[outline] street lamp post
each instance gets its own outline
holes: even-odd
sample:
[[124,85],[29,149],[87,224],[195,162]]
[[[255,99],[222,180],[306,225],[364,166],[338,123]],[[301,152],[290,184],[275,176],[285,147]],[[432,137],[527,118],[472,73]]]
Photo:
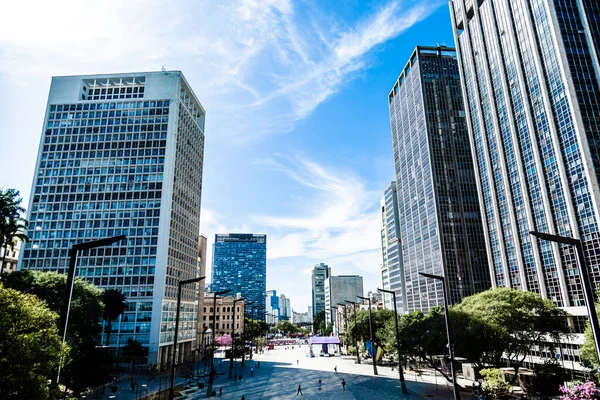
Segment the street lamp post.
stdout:
[[393,297],[394,309],[395,323],[396,337],[398,357],[398,365],[399,379],[401,383],[401,389],[403,394],[408,394],[407,389],[405,381],[402,367],[400,347],[400,342],[398,322],[398,317],[396,299],[396,292],[378,288],[377,290],[381,292],[391,294]]
[[458,390],[454,368],[454,361],[452,345],[450,329],[448,309],[448,302],[446,294],[446,284],[444,276],[435,275],[424,273],[419,273],[421,276],[432,279],[441,281],[442,283],[443,294],[444,304],[444,308],[446,328],[447,338],[447,342],[450,360],[450,368],[452,376],[452,380],[454,392],[454,400],[460,400],[460,396]]
[[182,287],[188,284],[200,282],[202,280],[206,277],[198,277],[192,279],[180,281],[179,280],[178,289],[177,305],[176,314],[173,353],[171,367],[171,380],[170,385],[169,400],[173,400],[174,396],[174,387],[175,371],[175,367],[177,360],[177,349],[178,341],[179,323],[180,315],[181,299]]
[[[62,338],[62,344],[64,348],[66,340],[67,329],[71,303],[74,281],[77,258],[78,251],[91,249],[97,247],[108,246],[122,240],[126,239],[126,235],[118,235],[120,236],[115,236],[87,242],[74,244],[69,252],[70,259],[69,262],[69,267],[63,300],[59,332]],[[59,384],[61,370],[63,359],[62,354],[58,367],[56,383]]]
[[600,360],[600,329],[594,301],[592,288],[589,276],[587,264],[581,239],[560,236],[534,231],[529,231],[530,234],[538,238],[558,243],[574,246],[576,250],[578,261],[577,266],[583,285],[586,305],[588,312],[593,336],[598,357]]
[[[245,366],[245,344],[246,332],[246,328],[245,317],[244,320],[244,324],[242,334],[242,345],[243,349],[242,354],[242,359],[241,366]],[[248,306],[255,304],[255,301],[250,301],[246,303],[245,304],[244,312],[244,316],[246,315],[246,311]]]
[[251,316],[252,316],[251,325],[251,332],[250,351],[250,355],[249,359],[253,360],[253,347],[254,331],[253,327],[254,315],[254,310],[260,311],[260,310],[265,308],[259,305],[257,305],[252,307],[252,311]]
[[245,298],[238,298],[240,299],[235,299],[233,302],[232,313],[232,341],[230,355],[230,361],[228,379],[231,379],[233,374],[234,353],[235,345],[234,347],[235,341],[235,311],[236,303],[245,300]]
[[212,336],[213,334],[211,361],[211,369],[207,386],[207,392],[206,397],[211,397],[213,391],[214,377],[216,373],[214,365],[214,356],[215,350],[214,346],[215,342],[216,326],[216,303],[217,297],[228,293],[232,290],[223,290],[225,291],[216,292],[214,293],[213,306],[213,317]]
[[344,339],[346,350],[346,354],[348,351],[348,347],[347,332],[348,328],[347,313],[346,304],[342,303],[339,303],[336,305],[344,307],[343,308],[344,314],[344,330],[345,328],[344,335]]
[[360,365],[359,346],[358,337],[356,333],[357,328],[356,327],[357,323],[356,302],[347,300],[345,300],[346,303],[351,304],[353,305],[354,313],[355,333],[354,333],[356,349],[356,363]]
[[366,297],[358,296],[357,297],[364,300],[368,300],[369,310],[369,320],[370,332],[371,348],[372,352],[373,370],[374,375],[378,375],[378,372],[376,366],[376,349],[377,351],[374,341],[374,336],[372,324],[372,320],[371,301],[370,297]]

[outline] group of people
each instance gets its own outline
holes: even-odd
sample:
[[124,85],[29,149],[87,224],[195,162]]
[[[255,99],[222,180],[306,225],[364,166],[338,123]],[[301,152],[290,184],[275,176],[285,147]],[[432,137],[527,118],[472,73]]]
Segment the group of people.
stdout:
[[[301,384],[299,384],[297,389],[297,393],[296,396],[300,395],[301,396],[303,395],[302,391]],[[341,383],[343,390],[346,390],[346,382],[344,378],[343,380],[342,378]],[[322,381],[320,378],[318,381],[318,390],[321,391],[322,389]]]

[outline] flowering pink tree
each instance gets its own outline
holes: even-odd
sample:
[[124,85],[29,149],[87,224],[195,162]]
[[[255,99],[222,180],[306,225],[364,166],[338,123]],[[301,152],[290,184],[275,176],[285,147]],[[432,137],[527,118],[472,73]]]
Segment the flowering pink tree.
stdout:
[[232,339],[230,335],[226,334],[223,335],[215,338],[215,343],[220,346],[228,346],[232,344]]
[[560,389],[563,394],[561,397],[561,400],[574,400],[593,399],[597,399],[596,392],[596,386],[594,382],[586,382],[577,384],[571,389],[566,386],[561,386]]

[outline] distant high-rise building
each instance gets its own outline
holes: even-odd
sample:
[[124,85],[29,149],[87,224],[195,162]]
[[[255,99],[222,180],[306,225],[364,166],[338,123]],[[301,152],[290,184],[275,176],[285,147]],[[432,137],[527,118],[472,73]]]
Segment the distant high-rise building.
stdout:
[[[382,285],[383,289],[395,291],[396,296],[397,310],[401,315],[408,308],[406,294],[406,288],[404,274],[404,268],[402,258],[402,250],[400,236],[398,202],[396,186],[396,182],[391,182],[385,190],[384,196],[380,201],[382,226],[381,229],[381,243],[383,263],[381,268],[382,276]],[[392,303],[393,299],[391,295],[385,293],[384,297],[384,308],[389,309],[393,309]]]
[[330,277],[331,273],[331,268],[324,263],[316,264],[312,271],[311,281],[312,285],[312,300],[313,316],[317,314],[321,311],[325,310],[325,291],[324,287],[326,279]]
[[346,300],[353,301],[359,301],[356,296],[363,296],[363,277],[356,275],[342,275],[338,276],[332,276],[325,280],[325,316],[326,326],[334,322],[336,318],[335,311],[332,310],[332,307],[337,309],[339,303],[345,303]]
[[456,303],[465,297],[489,288],[490,280],[468,134],[457,63],[454,49],[443,47],[429,47],[417,46],[388,96],[395,168],[400,237],[402,241],[402,257],[406,290],[406,311],[426,310],[444,303],[441,282],[421,277],[420,271],[446,277],[449,303]]
[[533,230],[582,239],[590,274],[597,290],[600,281],[599,186],[600,164],[600,3],[595,0],[536,0],[515,2],[499,1],[468,2],[452,0],[450,6],[464,95],[467,105],[466,118],[475,159],[476,181],[483,213],[484,237],[488,247],[488,256],[493,285],[536,292],[561,307],[582,307],[568,311],[580,316],[586,315],[584,296],[573,247],[554,244],[531,237],[528,231]]
[[[213,246],[212,291],[217,292],[231,289],[233,294],[241,293],[242,297],[255,302],[254,306],[261,306],[265,307],[266,291],[266,234],[242,234],[233,233],[229,234],[216,234]],[[264,313],[260,313],[259,318],[264,320]]]
[[269,324],[274,324],[278,322],[280,317],[279,298],[276,293],[276,290],[268,290],[266,293],[266,322]]
[[[100,287],[120,290],[127,298],[127,309],[123,316],[112,323],[111,347],[121,347],[133,338],[149,349],[148,364],[171,362],[175,325],[164,321],[175,321],[178,282],[199,276],[198,248],[204,145],[205,111],[180,71],[156,72],[56,77],[52,78],[28,210],[30,242],[24,244],[19,268],[68,273],[69,251],[73,244],[124,234],[127,239],[110,246],[96,248],[78,253],[77,276]],[[179,336],[178,363],[190,358],[196,337],[198,306],[198,285],[186,285],[182,292],[182,309]]]
[[292,316],[292,312],[290,300],[283,294],[282,293],[279,297],[279,303],[280,319],[283,320],[289,321],[290,320]]

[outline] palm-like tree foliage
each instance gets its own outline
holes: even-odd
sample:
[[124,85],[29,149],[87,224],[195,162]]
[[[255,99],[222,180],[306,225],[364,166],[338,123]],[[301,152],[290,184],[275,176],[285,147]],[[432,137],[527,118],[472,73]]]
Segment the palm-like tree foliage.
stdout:
[[27,222],[22,216],[26,210],[21,206],[22,199],[19,194],[19,191],[15,189],[0,190],[0,248],[4,249],[0,271],[0,276],[3,272],[5,263],[6,253],[9,247],[13,251],[17,240],[27,242],[29,239],[26,233],[27,226]]
[[126,311],[127,307],[126,300],[126,296],[119,291],[114,289],[108,289],[103,292],[102,296],[102,300],[104,304],[103,319],[107,322],[106,331],[107,335],[106,344],[108,347],[110,344],[110,337],[112,326],[112,320],[116,319]]

